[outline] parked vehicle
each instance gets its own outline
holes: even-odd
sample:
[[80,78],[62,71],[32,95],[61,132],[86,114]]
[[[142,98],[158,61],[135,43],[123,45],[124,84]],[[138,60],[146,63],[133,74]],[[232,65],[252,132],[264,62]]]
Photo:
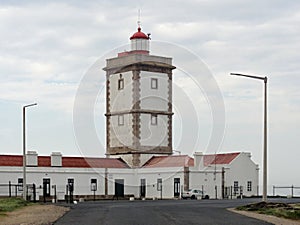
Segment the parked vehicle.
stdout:
[[188,199],[186,198],[195,199],[199,199],[197,198],[205,199],[209,199],[209,195],[205,194],[202,190],[196,189],[190,189],[187,191],[182,192],[182,196],[181,194],[182,199]]

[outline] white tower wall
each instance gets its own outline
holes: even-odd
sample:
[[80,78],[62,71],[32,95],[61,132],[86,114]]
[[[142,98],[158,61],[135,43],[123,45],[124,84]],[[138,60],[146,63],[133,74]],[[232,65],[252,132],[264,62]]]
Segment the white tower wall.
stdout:
[[[140,91],[141,105],[141,109],[155,110],[164,111],[168,111],[168,100],[169,94],[168,75],[163,73],[157,73],[145,71],[141,71],[141,86]],[[156,79],[157,84],[157,88],[152,88],[151,85],[152,79]]]
[[[110,102],[111,112],[118,112],[127,110],[131,110],[133,101],[132,94],[132,90],[133,86],[132,79],[132,71],[127,72],[119,73],[114,74],[109,77],[110,93]],[[119,86],[118,88],[120,78],[121,79],[123,79],[123,88],[119,90]]]
[[164,115],[157,115],[157,124],[152,126],[151,121],[151,114],[142,114],[141,117],[141,132],[140,137],[141,145],[148,146],[156,147],[161,146],[167,147],[168,145],[168,134],[167,136],[168,130],[168,116]]

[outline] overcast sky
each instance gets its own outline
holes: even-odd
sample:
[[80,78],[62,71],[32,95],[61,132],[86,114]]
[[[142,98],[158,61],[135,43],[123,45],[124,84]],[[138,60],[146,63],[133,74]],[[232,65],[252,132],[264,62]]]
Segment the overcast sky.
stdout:
[[[35,150],[41,155],[49,155],[53,151],[59,151],[66,155],[81,155],[104,156],[105,146],[85,152],[81,149],[74,131],[73,120],[73,107],[76,97],[77,90],[84,77],[92,67],[98,72],[99,91],[94,109],[95,115],[94,121],[100,143],[105,143],[105,98],[103,88],[105,73],[101,69],[105,64],[105,56],[116,56],[113,49],[126,49],[130,36],[136,31],[137,25],[138,9],[141,9],[141,25],[144,32],[151,34],[154,50],[150,53],[173,57],[174,63],[179,69],[174,73],[174,83],[178,90],[174,95],[175,114],[174,123],[174,148],[184,154],[192,155],[195,150],[206,152],[231,152],[242,151],[251,152],[253,160],[262,168],[263,116],[263,81],[229,76],[229,72],[237,72],[268,76],[269,156],[269,185],[300,185],[299,161],[300,131],[300,92],[299,88],[300,54],[300,2],[292,0],[272,0],[264,1],[243,0],[167,1],[7,1],[3,0],[0,4],[0,31],[1,35],[0,48],[0,154],[20,154],[22,150],[22,106],[37,101],[38,106],[27,109],[28,150]],[[205,65],[214,78],[222,96],[225,112],[225,133],[218,149],[207,149],[213,126],[211,104],[205,89],[205,83],[201,84],[201,91],[194,88],[190,78],[180,69],[185,60],[180,51],[171,55],[171,51],[158,48],[160,42],[172,46],[194,55],[198,64]],[[185,103],[181,97],[189,98],[194,108],[198,121],[195,125],[188,112],[179,112]],[[194,136],[198,140],[195,149],[189,145]]]

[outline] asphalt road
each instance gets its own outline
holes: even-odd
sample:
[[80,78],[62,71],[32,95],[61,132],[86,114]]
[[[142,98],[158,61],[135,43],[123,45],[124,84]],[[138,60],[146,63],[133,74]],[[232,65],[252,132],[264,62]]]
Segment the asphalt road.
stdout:
[[244,199],[242,200],[166,200],[144,201],[134,200],[136,201],[101,201],[80,203],[76,205],[71,205],[72,209],[55,223],[55,225],[67,225],[71,224],[76,225],[100,225],[120,225],[118,224],[127,225],[167,225],[171,224],[182,225],[192,224],[215,225],[265,225],[269,223],[247,217],[231,212],[225,209],[259,201],[258,199]]

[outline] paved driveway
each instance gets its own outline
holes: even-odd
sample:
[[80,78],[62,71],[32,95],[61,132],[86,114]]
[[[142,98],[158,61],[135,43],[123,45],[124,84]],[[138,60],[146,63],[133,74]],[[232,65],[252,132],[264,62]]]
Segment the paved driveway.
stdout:
[[92,225],[96,224],[123,225],[167,225],[171,224],[182,225],[192,224],[215,225],[232,225],[236,224],[241,225],[257,225],[270,224],[265,222],[250,218],[227,211],[226,208],[234,207],[258,200],[250,199],[246,200],[178,200],[132,201],[106,201],[88,202],[80,203],[76,205],[72,205],[72,210],[55,223],[57,225],[67,225],[71,224],[76,225]]

